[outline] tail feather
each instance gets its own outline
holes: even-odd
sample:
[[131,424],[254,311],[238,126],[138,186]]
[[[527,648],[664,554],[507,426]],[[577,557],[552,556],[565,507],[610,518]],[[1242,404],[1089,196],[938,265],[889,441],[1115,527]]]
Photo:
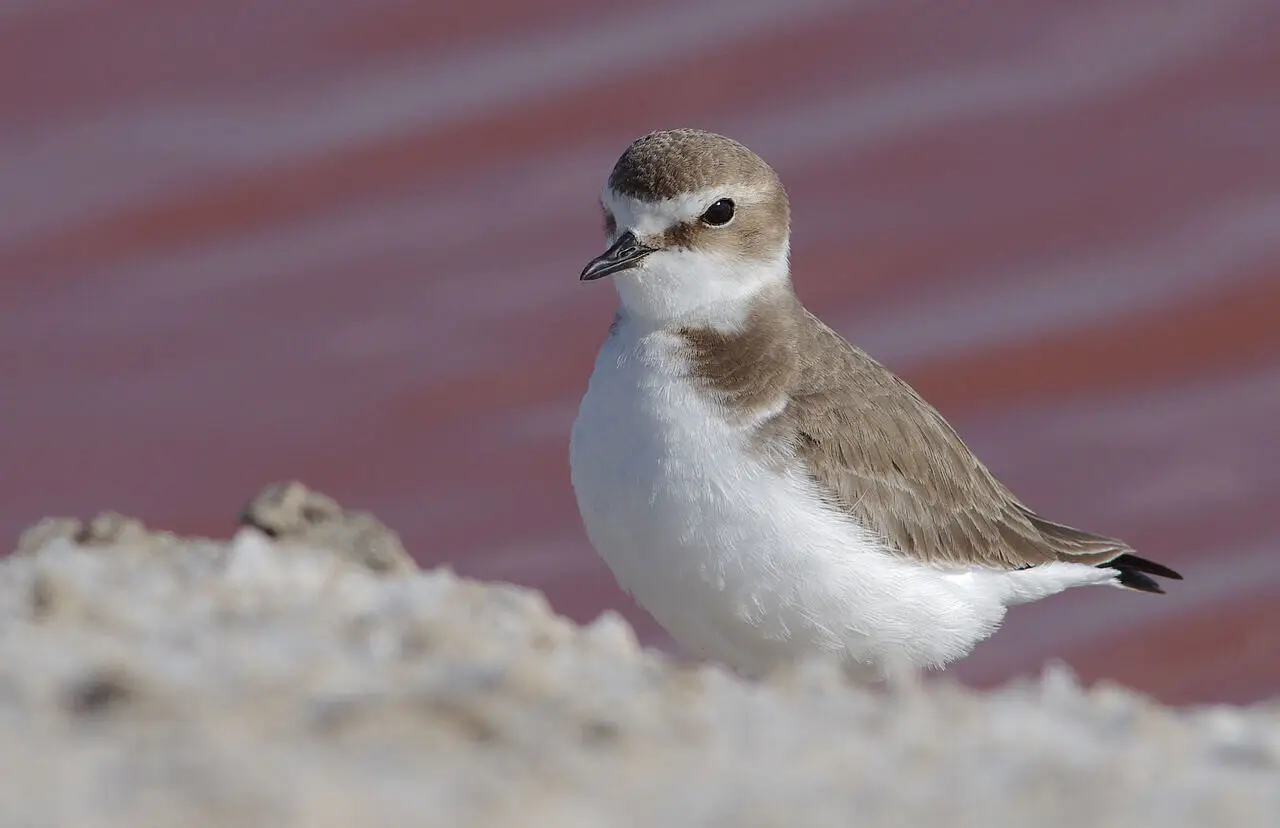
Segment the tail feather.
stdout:
[[1119,540],[1085,532],[1046,519],[1025,507],[1018,507],[1040,534],[1042,539],[1053,551],[1057,560],[1081,563],[1118,571],[1114,581],[1127,589],[1164,595],[1164,590],[1153,576],[1182,581],[1182,576],[1173,569],[1133,554],[1130,547]]
[[1178,580],[1182,580],[1182,575],[1168,567],[1132,554],[1126,553],[1099,565],[1100,567],[1116,569],[1119,574],[1117,580],[1121,586],[1139,591],[1164,595],[1164,590],[1152,575]]

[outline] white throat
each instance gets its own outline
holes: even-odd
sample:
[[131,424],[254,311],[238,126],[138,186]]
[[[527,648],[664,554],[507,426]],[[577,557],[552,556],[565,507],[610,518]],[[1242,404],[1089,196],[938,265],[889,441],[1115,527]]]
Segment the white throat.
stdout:
[[637,268],[619,273],[614,278],[624,315],[646,327],[661,328],[687,324],[729,330],[740,326],[756,298],[763,290],[789,281],[789,271],[786,250],[774,261],[746,260],[703,251],[683,250],[665,250],[650,255]]
[[[707,325],[720,329],[733,329],[742,322],[754,298],[766,289],[789,282],[789,239],[773,257],[766,259],[711,250],[667,249],[650,254],[636,267],[613,276],[625,317],[645,327],[661,328],[684,324]],[[614,193],[606,186],[601,199],[616,219],[618,230],[630,230],[642,239],[660,233],[679,222],[695,219],[725,190],[720,189],[695,192],[661,202],[646,202]],[[761,190],[738,187],[731,193],[740,204],[749,204],[762,197]]]

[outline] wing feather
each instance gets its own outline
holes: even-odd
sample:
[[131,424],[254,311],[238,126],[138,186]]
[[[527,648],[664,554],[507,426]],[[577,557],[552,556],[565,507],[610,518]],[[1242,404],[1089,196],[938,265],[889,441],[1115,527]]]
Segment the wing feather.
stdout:
[[[819,340],[799,352],[822,354],[822,358],[801,365],[786,416],[798,452],[832,501],[882,537],[893,551],[929,563],[1018,569],[1060,560],[1100,565],[1133,551],[1123,542],[1047,521],[1023,505],[975,456],[941,415],[901,379],[810,315],[810,324],[802,327]],[[841,382],[831,382],[830,371],[841,371]]]

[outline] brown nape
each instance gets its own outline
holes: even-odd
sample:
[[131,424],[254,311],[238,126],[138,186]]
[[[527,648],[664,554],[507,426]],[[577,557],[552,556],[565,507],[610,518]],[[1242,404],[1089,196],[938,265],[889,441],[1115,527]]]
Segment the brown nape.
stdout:
[[657,201],[734,182],[776,182],[779,190],[783,189],[774,171],[748,148],[729,138],[706,131],[691,129],[678,129],[652,133],[635,140],[617,161],[608,181],[608,186],[616,193],[649,201]]
[[742,330],[728,334],[702,329],[678,331],[688,345],[692,374],[701,381],[730,418],[743,419],[769,411],[779,411],[758,425],[756,448],[767,460],[806,472],[831,504],[880,536],[891,551],[925,562],[1016,569],[1060,560],[1117,568],[1123,585],[1151,592],[1151,581],[1141,573],[1177,577],[1172,570],[1136,557],[1125,543],[1050,522],[1020,503],[984,466],[937,411],[903,381],[807,312],[788,289],[772,291],[756,301]]

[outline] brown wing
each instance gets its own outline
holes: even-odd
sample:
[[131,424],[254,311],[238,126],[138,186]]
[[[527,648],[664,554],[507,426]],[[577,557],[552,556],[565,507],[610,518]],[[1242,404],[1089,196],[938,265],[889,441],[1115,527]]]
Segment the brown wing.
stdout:
[[[797,447],[818,481],[837,504],[884,538],[895,551],[927,562],[983,565],[1013,569],[1061,560],[1097,565],[1106,563],[1132,551],[1124,542],[1083,532],[1045,520],[1020,503],[971,452],[940,414],[902,380],[811,316],[807,334],[817,340],[809,344],[824,357],[802,365],[787,414]],[[826,372],[840,370],[842,382],[834,383]]]

